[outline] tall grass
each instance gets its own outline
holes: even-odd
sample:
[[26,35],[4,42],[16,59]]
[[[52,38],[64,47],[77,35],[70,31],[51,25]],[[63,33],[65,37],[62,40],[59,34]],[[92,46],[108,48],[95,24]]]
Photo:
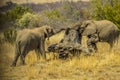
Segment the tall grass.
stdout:
[[[50,53],[47,53],[47,59],[50,61],[43,61],[41,58],[38,62],[34,51],[32,51],[27,55],[25,60],[27,64],[27,67],[23,69],[26,69],[26,73],[28,78],[28,80],[34,79],[38,79],[39,78],[40,80],[44,79],[42,80],[48,79],[46,76],[49,76],[49,79],[55,79],[59,79],[57,78],[63,79],[62,77],[69,79],[69,77],[73,76],[73,73],[76,77],[76,75],[80,75],[84,73],[84,71],[94,72],[93,73],[95,74],[105,67],[106,66],[111,66],[120,65],[120,51],[119,53],[120,47],[120,42],[116,47],[115,49],[110,52],[109,51],[109,45],[106,43],[99,43],[97,44],[98,48],[98,53],[94,53],[94,54],[89,56],[85,56],[83,52],[81,55],[79,60],[77,57],[72,58],[72,60],[66,59],[68,60],[62,60],[58,59],[54,60],[53,57],[54,56]],[[8,44],[10,43],[5,43],[5,44],[0,46],[1,50],[2,50],[0,54],[1,54],[0,59],[1,64],[0,66],[8,66],[12,63],[14,52],[14,45]],[[51,37],[49,41],[47,39],[46,42],[46,47],[51,44],[56,43],[57,43],[62,39],[64,35],[62,34],[65,32],[62,32],[56,35]],[[82,43],[84,47],[85,45],[86,47],[86,37],[83,37]],[[19,61],[17,65],[19,68]],[[73,79],[78,79],[74,77],[73,77]],[[83,78],[78,78],[81,79]]]

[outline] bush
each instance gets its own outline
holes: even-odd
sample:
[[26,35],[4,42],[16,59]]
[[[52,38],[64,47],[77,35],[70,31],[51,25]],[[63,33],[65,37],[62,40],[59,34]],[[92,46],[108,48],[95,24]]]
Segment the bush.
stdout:
[[6,13],[8,15],[8,19],[9,17],[11,21],[12,19],[13,21],[17,19],[21,18],[21,16],[28,12],[32,12],[29,10],[31,9],[27,7],[23,7],[18,5],[19,6],[17,6],[11,10]]
[[93,0],[92,3],[93,6],[94,4],[94,10],[91,12],[95,12],[92,14],[92,18],[96,19],[97,20],[101,20],[106,19],[111,21],[117,25],[119,29],[120,27],[120,9],[119,11],[120,5],[120,1],[118,0],[109,0],[111,1],[106,0],[102,1],[104,0]]
[[[0,25],[1,23],[4,27],[4,24],[8,24],[6,23],[12,22],[13,24],[11,25],[14,25],[14,21],[15,23],[16,19],[18,19],[22,17],[22,15],[23,15],[28,12],[32,12],[31,11],[28,7],[24,7],[17,5],[16,7],[6,12],[0,13],[0,19],[1,17],[0,21]],[[6,26],[7,25],[5,25],[5,26]]]
[[49,11],[45,11],[45,15],[50,19],[55,20],[65,20],[65,17],[57,10],[53,10]]
[[16,21],[16,23],[17,27],[21,29],[26,28],[30,28],[39,27],[41,20],[41,16],[36,14],[29,13],[25,13],[27,14],[24,14],[21,18]]
[[31,11],[28,7],[24,7],[17,5],[16,7],[6,12],[0,13],[0,22],[2,31],[4,29],[6,30],[3,32],[5,41],[12,43],[15,41],[17,33],[16,32],[16,28],[18,27],[15,26],[16,22],[15,24],[16,20],[17,20],[21,18],[22,16],[23,15],[27,13],[27,12],[31,12]]

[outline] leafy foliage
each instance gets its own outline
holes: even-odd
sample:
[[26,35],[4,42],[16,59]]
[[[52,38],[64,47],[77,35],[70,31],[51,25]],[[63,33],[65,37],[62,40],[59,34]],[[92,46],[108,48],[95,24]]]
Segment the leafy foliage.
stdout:
[[50,11],[46,11],[45,14],[48,18],[53,19],[60,20],[64,20],[65,19],[63,15],[62,17],[62,14],[57,10],[52,10]]
[[[17,29],[20,30],[18,29],[31,28],[38,27],[42,25],[46,25],[46,24],[51,26],[52,27],[57,31],[55,32],[59,31],[64,28],[70,27],[75,22],[79,20],[85,19],[86,17],[85,10],[84,10],[80,8],[78,8],[78,6],[73,2],[65,2],[65,3],[58,6],[59,7],[50,8],[40,12],[39,14],[33,13],[30,8],[26,7],[23,7],[18,5],[14,8],[13,8],[10,10],[6,12],[2,13],[0,13],[0,17],[3,17],[0,20],[0,22],[4,24],[4,23],[8,25],[10,29],[6,30],[4,35],[6,39],[9,39],[10,39],[10,36],[12,40],[11,34],[12,36],[12,30],[14,33]],[[12,23],[12,25],[9,25],[8,23]],[[7,41],[9,40],[5,40]]]
[[15,20],[20,18],[21,16],[27,12],[30,12],[30,9],[28,7],[24,7],[19,6],[15,7],[15,8],[11,10],[6,13],[8,16],[8,18],[12,19],[10,20]]
[[16,20],[20,19],[22,16],[23,15],[27,13],[27,12],[31,12],[31,11],[28,7],[24,7],[17,5],[16,7],[6,12],[0,13],[0,23],[3,29],[6,28],[8,29],[4,32],[4,37],[5,41],[7,41],[11,43],[13,43],[15,41],[17,33],[16,32],[16,28],[15,24]]
[[39,27],[41,19],[41,16],[36,14],[37,15],[27,12],[29,13],[24,14],[21,18],[16,21],[16,24],[19,29],[28,28],[30,28]]
[[0,13],[0,19],[1,17],[0,22],[2,24],[4,24],[9,22],[13,22],[13,24],[15,20],[21,18],[21,16],[27,12],[31,12],[31,11],[28,7],[24,7],[17,5],[16,7],[11,10],[10,10],[6,12]]
[[102,1],[104,0],[93,0],[92,3],[94,6],[94,10],[93,11],[94,13],[92,15],[93,18],[99,20],[105,19],[109,20],[113,22],[120,28],[120,8],[119,10],[120,6],[120,1],[118,0],[109,0],[111,1],[106,0]]

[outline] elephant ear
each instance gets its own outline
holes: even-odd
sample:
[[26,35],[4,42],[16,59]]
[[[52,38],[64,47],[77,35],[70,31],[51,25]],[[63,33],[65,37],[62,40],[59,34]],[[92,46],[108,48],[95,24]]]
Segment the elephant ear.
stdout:
[[97,33],[96,32],[96,26],[94,22],[92,21],[90,22],[89,20],[89,22],[85,28],[82,34],[83,36],[87,36],[93,34]]

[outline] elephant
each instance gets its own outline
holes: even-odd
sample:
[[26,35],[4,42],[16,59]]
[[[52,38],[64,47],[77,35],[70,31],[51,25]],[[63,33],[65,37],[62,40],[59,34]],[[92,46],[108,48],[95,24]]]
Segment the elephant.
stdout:
[[36,53],[38,57],[41,55],[43,56],[46,61],[45,45],[45,39],[48,38],[48,40],[50,36],[54,35],[54,31],[53,28],[47,25],[44,26],[40,27],[39,27],[32,29],[24,29],[19,32],[16,39],[15,46],[15,52],[14,59],[11,66],[16,66],[17,61],[20,56],[20,58],[21,64],[24,65],[25,63],[25,58],[29,51],[34,50],[35,50]]
[[[80,29],[84,32],[82,32],[82,36],[87,36],[89,41],[90,38],[88,37],[95,34],[99,35],[98,36],[98,41],[97,41],[94,43],[99,42],[106,42],[110,45],[110,49],[114,46],[114,42],[116,42],[118,40],[119,36],[119,30],[117,26],[112,22],[108,20],[98,20],[100,21],[92,20],[85,20],[87,21],[83,21],[83,22],[76,25],[78,27],[79,25]],[[88,40],[87,42],[89,42]]]

